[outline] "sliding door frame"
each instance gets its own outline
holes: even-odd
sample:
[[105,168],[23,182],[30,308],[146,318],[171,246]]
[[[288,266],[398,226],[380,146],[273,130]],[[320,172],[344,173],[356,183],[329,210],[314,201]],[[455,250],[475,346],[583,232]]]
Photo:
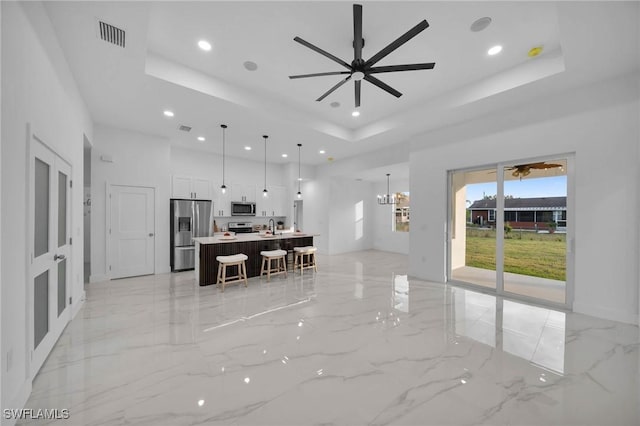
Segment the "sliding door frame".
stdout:
[[[447,171],[447,206],[446,239],[446,281],[452,284],[470,288],[480,292],[494,294],[536,305],[540,305],[572,311],[575,291],[574,285],[575,269],[575,153],[563,153],[510,161],[504,161],[487,165],[451,170]],[[555,160],[564,158],[567,163],[566,167],[567,187],[567,217],[566,250],[565,303],[559,303],[507,291],[504,288],[504,178],[505,168],[518,164]],[[461,172],[471,172],[495,167],[497,188],[496,207],[496,289],[471,283],[453,280],[452,273],[453,207],[454,200],[453,187],[453,174]]]

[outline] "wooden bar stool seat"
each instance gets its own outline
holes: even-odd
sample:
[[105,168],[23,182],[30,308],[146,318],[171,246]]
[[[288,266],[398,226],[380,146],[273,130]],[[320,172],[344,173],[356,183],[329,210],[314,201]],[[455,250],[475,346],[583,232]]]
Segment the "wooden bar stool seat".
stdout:
[[[267,276],[267,281],[271,281],[270,280],[271,275],[275,275],[284,273],[286,278],[287,274],[287,267],[286,262],[287,250],[280,250],[261,251],[260,253],[262,256],[262,262],[260,275],[263,276],[266,272]],[[275,268],[271,262],[275,260],[276,261]]]
[[[241,253],[239,254],[224,256],[217,256],[216,259],[219,263],[218,268],[217,280],[216,285],[221,284],[221,289],[223,293],[225,285],[244,281],[246,288],[247,286],[247,278],[246,265],[245,261],[249,258],[247,255]],[[227,277],[227,266],[237,266],[238,270],[238,275]]]
[[[294,271],[299,267],[302,275],[304,269],[313,268],[316,273],[317,271],[316,259],[315,254],[318,248],[311,246],[307,246],[303,247],[294,247]],[[306,258],[306,264],[305,261],[305,256]]]

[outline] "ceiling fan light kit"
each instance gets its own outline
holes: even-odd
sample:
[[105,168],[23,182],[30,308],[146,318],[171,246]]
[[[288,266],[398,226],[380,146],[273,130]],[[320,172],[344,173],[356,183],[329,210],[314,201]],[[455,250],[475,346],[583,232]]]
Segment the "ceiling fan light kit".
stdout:
[[338,71],[288,76],[292,79],[296,79],[322,76],[345,75],[347,76],[315,100],[320,102],[350,80],[354,81],[355,108],[361,107],[361,81],[365,80],[399,99],[402,93],[391,87],[374,76],[374,74],[404,71],[427,70],[434,68],[435,63],[423,63],[374,67],[378,62],[429,27],[427,21],[423,20],[370,58],[365,61],[362,57],[362,50],[364,46],[364,40],[362,36],[362,5],[353,4],[353,13],[354,41],[353,39],[354,58],[351,64],[306,41],[298,36],[294,37],[295,41],[312,50],[343,66],[348,71]]

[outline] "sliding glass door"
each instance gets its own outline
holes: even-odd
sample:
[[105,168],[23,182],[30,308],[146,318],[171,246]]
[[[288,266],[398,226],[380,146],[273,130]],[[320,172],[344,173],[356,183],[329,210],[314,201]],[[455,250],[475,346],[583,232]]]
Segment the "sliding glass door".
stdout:
[[570,281],[572,256],[569,249],[572,238],[573,224],[571,220],[572,203],[571,176],[572,160],[570,156],[498,164],[491,168],[455,171],[450,172],[449,243],[449,280],[494,289],[498,293],[570,308],[571,290],[566,283]]

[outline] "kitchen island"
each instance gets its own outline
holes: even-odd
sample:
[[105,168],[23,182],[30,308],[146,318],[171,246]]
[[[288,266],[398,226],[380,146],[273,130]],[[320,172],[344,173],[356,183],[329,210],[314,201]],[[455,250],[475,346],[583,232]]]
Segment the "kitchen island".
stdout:
[[268,237],[253,233],[237,234],[232,237],[226,237],[219,235],[208,237],[193,238],[195,245],[195,273],[196,283],[201,286],[214,285],[217,279],[218,263],[215,257],[243,253],[249,257],[246,263],[247,274],[248,278],[260,275],[262,258],[260,251],[280,249],[290,251],[295,247],[313,246],[313,234],[284,233]]

